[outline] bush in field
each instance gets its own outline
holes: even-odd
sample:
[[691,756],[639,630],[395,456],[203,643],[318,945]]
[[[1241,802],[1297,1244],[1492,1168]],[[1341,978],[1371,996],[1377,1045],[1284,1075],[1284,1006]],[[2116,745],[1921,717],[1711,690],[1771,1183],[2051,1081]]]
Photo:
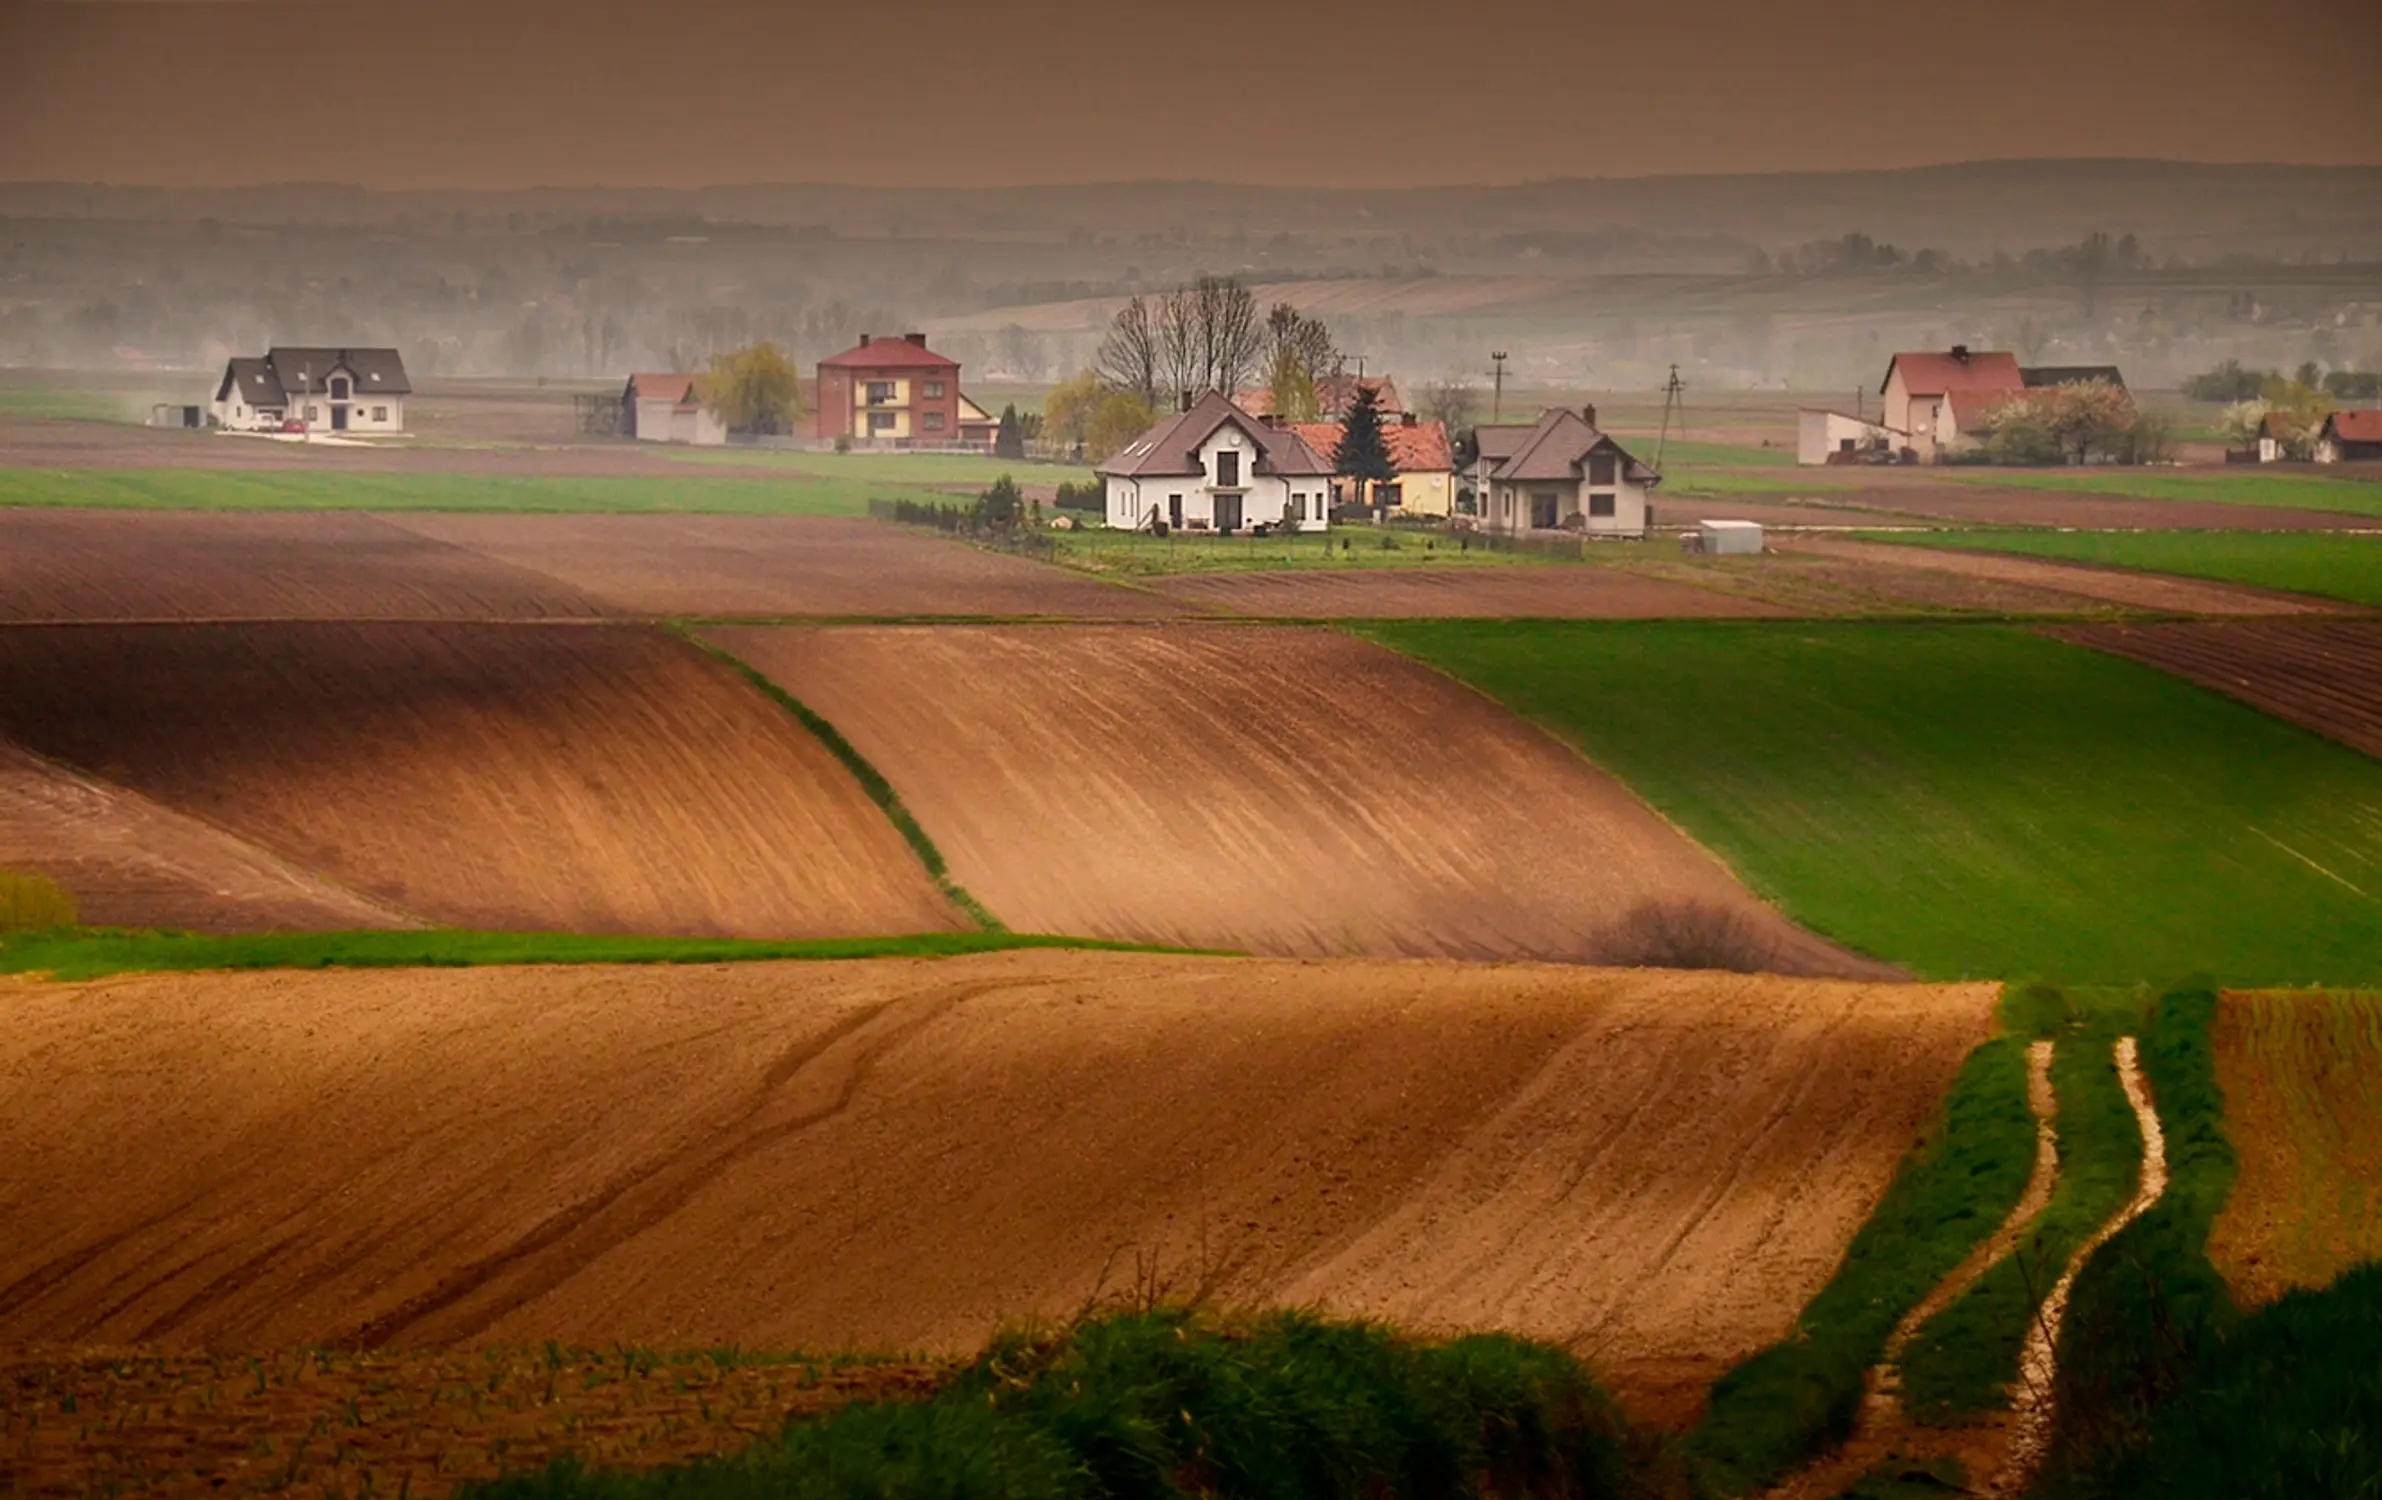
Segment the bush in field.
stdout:
[[1746,913],[1717,903],[1694,900],[1648,900],[1637,903],[1597,942],[1598,961],[1618,966],[1714,970],[1753,973],[1766,972],[1776,964],[1776,946]]
[[1024,519],[1024,508],[1019,488],[1008,475],[1003,474],[978,497],[972,512],[972,519],[978,529],[994,533],[1014,532]]
[[1056,488],[1054,507],[1061,510],[1103,513],[1106,507],[1105,490],[1101,481],[1096,479],[1079,484],[1063,481]]
[[42,930],[73,927],[78,919],[77,906],[72,895],[44,875],[0,870],[0,931]]

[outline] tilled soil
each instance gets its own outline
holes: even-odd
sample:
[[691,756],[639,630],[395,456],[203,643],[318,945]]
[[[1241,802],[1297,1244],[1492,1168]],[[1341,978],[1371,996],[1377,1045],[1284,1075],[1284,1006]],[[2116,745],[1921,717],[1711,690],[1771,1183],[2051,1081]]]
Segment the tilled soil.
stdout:
[[1493,618],[1526,617],[1603,619],[1736,618],[1780,616],[1789,612],[1762,601],[1606,567],[1520,564],[1503,567],[1473,567],[1225,572],[1181,575],[1151,580],[1150,589],[1189,605],[1248,617],[1311,620],[1377,618]]
[[1160,618],[1189,612],[1184,604],[1152,592],[1107,583],[1042,563],[973,547],[915,528],[853,518],[764,516],[410,514],[387,518],[390,524],[500,563],[536,571],[599,601],[610,612],[647,616],[670,615],[792,617],[956,615]]
[[1774,544],[1784,551],[1908,570],[1927,570],[2065,593],[2081,599],[2157,613],[2266,616],[2350,613],[2351,607],[2336,602],[2224,584],[1989,553],[1869,542],[1805,534],[1778,537]]
[[833,723],[887,778],[949,860],[956,879],[1013,928],[1275,953],[1549,958],[1592,961],[1634,958],[1621,927],[1640,903],[1703,904],[1733,927],[1758,967],[1794,972],[1891,973],[1796,928],[1738,884],[1720,864],[1575,753],[1485,698],[1382,648],[1327,630],[1241,625],[729,628],[709,634]]
[[0,627],[0,737],[232,834],[302,872],[432,922],[488,929],[792,937],[917,931],[961,925],[919,862],[853,778],[793,716],[688,644],[637,626],[285,623],[266,625]]
[[[1833,481],[1815,481],[1808,504],[1778,505],[1781,524],[1795,524],[1787,515],[1807,512],[1830,515],[1829,524],[1844,524],[1837,515],[1866,515],[1872,525],[1910,524],[1914,518],[1993,526],[2042,526],[2094,530],[2195,530],[2322,531],[2374,527],[2382,523],[2351,513],[2206,501],[2167,500],[2083,492],[2069,493],[1961,480],[1911,481],[1906,474],[1841,490]],[[1735,515],[1734,501],[1700,501],[1658,496],[1657,508],[1666,521],[1696,514]]]
[[2059,638],[2128,657],[2179,675],[2372,755],[2382,757],[2382,621],[2262,620],[2091,625],[2054,629]]
[[1225,1303],[1300,1301],[1431,1329],[1500,1328],[1564,1342],[1597,1361],[1641,1411],[1683,1418],[1720,1370],[1778,1336],[1829,1275],[1970,1048],[1992,1031],[1993,986],[1880,985],[1654,971],[1025,952],[946,961],[149,976],[70,985],[7,981],[0,1075],[0,1343],[137,1343],[172,1350],[533,1345],[970,1351],[1004,1319],[1065,1315],[1109,1296],[1209,1295]]

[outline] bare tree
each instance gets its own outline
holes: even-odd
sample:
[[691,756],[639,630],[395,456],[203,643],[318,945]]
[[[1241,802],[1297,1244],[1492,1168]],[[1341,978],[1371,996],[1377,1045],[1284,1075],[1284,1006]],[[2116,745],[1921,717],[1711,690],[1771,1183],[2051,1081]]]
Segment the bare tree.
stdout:
[[1199,353],[1200,343],[1192,301],[1185,291],[1178,289],[1159,298],[1155,314],[1158,372],[1170,400],[1198,388],[1201,371]]
[[1427,420],[1441,422],[1451,438],[1457,438],[1475,425],[1479,394],[1466,382],[1458,379],[1428,382],[1420,389],[1419,412]]
[[1250,375],[1263,346],[1264,335],[1254,296],[1236,279],[1202,275],[1189,290],[1193,305],[1199,360],[1197,389],[1232,393]]
[[1141,297],[1134,296],[1116,313],[1095,357],[1096,372],[1113,388],[1139,395],[1144,401],[1155,404],[1162,371],[1159,330],[1149,307]]
[[1320,380],[1331,372],[1338,355],[1329,327],[1321,319],[1303,315],[1289,303],[1278,303],[1269,311],[1265,327],[1269,368],[1287,359],[1294,360],[1310,380]]

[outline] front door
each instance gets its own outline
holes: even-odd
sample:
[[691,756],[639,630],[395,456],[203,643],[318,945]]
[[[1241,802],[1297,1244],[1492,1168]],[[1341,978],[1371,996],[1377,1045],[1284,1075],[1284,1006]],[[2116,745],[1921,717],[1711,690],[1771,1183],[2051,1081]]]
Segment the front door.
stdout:
[[334,404],[332,408],[332,426],[335,431],[342,431],[347,430],[349,423],[349,408],[344,405]]
[[1559,494],[1554,491],[1535,491],[1530,494],[1531,524],[1534,529],[1555,529],[1558,525]]
[[1218,532],[1229,534],[1239,531],[1242,523],[1243,496],[1235,494],[1213,496],[1214,521]]
[[1179,531],[1183,525],[1183,497],[1179,494],[1169,495],[1168,504],[1168,520],[1171,529]]

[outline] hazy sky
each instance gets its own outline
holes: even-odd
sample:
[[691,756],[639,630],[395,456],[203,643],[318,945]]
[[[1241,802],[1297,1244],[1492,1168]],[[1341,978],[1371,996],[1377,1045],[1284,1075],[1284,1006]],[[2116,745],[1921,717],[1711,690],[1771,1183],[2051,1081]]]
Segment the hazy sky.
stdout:
[[1943,5],[1900,0],[1695,0],[1619,5],[1587,0],[1360,0],[1305,5],[1288,0],[968,0],[375,0],[0,0],[0,180],[96,180],[196,185],[308,179],[397,187],[824,181],[924,185],[1161,178],[1360,185],[1877,166],[2019,156],[2158,156],[2201,160],[2382,164],[2382,0],[2011,0]]

